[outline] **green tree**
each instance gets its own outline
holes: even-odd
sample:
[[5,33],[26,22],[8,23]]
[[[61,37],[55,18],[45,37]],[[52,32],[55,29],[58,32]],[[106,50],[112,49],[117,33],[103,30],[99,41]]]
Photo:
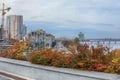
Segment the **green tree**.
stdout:
[[74,38],[74,42],[76,45],[79,44],[79,39],[80,38],[76,37]]
[[79,42],[79,38],[77,37],[75,37],[74,42],[74,43],[76,47],[76,53],[78,50]]

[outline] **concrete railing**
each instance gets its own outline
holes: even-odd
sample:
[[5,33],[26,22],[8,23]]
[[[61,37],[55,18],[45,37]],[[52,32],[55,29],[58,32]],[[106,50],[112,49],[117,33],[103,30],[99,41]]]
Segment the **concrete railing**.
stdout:
[[3,58],[0,57],[0,70],[8,72],[14,74],[22,76],[31,78],[37,80],[120,80],[120,76],[119,75],[111,74],[104,73],[94,72],[82,71],[70,69],[60,68],[50,67],[38,65],[32,64],[29,62],[16,60]]

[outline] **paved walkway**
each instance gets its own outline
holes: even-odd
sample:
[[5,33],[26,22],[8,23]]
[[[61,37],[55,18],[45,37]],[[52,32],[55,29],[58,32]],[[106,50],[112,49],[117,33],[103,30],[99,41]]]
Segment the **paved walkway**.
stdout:
[[0,80],[13,80],[13,79],[3,76],[0,75]]
[[26,79],[12,75],[6,73],[0,72],[0,80],[28,80]]

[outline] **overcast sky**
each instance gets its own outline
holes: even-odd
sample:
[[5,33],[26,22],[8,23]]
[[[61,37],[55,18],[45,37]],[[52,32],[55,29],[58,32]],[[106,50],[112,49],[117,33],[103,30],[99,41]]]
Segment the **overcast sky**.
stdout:
[[28,31],[38,29],[43,29],[50,33],[54,34],[57,37],[65,37],[72,38],[77,36],[79,32],[83,32],[85,34],[86,38],[99,38],[97,37],[104,38],[120,38],[120,0],[3,0],[7,3],[6,4],[12,7],[12,9],[9,13],[8,15],[13,14],[23,15],[24,17],[24,22],[28,27]]

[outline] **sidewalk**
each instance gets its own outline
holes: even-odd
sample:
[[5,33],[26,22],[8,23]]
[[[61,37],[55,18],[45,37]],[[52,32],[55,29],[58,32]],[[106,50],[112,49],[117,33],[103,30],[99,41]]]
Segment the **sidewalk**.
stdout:
[[4,76],[0,75],[0,80],[13,80],[9,78]]

